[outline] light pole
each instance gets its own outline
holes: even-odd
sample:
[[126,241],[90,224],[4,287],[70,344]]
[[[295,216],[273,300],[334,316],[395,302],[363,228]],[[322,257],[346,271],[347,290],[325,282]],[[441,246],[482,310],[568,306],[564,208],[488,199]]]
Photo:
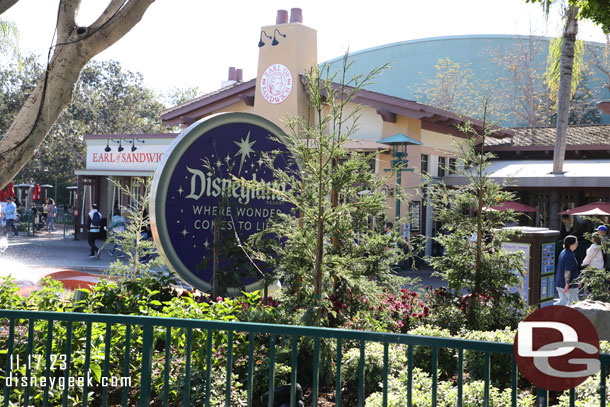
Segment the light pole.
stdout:
[[397,134],[378,141],[378,143],[388,145],[392,147],[392,156],[394,159],[390,161],[391,168],[383,170],[386,171],[392,171],[396,172],[396,201],[395,216],[397,222],[400,217],[400,201],[399,188],[401,187],[402,177],[402,172],[410,171],[414,171],[414,168],[408,168],[407,151],[407,145],[422,145],[422,143],[403,134]]

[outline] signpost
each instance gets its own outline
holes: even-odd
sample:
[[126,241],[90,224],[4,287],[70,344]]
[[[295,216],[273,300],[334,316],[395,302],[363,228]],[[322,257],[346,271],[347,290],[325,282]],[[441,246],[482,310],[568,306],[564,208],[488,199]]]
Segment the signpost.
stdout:
[[[264,154],[275,151],[272,167],[288,169],[297,167],[282,140],[286,136],[281,129],[265,118],[248,113],[226,113],[198,121],[182,132],[174,141],[155,172],[153,183],[151,209],[151,225],[155,242],[170,267],[186,282],[203,291],[213,292],[214,283],[222,285],[228,294],[236,295],[243,291],[253,291],[263,288],[264,264],[255,264],[245,254],[241,244],[253,234],[264,230],[270,218],[279,213],[289,213],[291,207],[278,196],[288,187],[274,179],[272,170],[265,165]],[[269,188],[258,188],[237,179],[262,182]]]

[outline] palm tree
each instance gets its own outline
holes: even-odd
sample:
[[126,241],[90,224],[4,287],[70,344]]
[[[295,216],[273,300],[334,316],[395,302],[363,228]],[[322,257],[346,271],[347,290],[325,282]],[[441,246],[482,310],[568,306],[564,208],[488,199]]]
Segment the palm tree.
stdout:
[[[557,106],[556,138],[554,150],[553,169],[553,174],[562,174],[565,155],[567,130],[570,104],[576,37],[578,30],[578,7],[573,4],[569,4],[564,11],[564,23],[561,54],[560,59],[560,74]],[[546,9],[548,14],[548,5]]]

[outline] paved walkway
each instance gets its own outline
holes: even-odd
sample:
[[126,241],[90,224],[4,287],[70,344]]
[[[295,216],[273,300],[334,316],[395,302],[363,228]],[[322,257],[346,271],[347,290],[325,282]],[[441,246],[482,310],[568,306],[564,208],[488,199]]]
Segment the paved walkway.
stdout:
[[[99,272],[108,269],[111,262],[117,259],[110,256],[104,248],[99,258],[88,258],[90,252],[87,240],[74,240],[74,235],[63,237],[63,230],[50,233],[46,232],[39,232],[34,236],[26,236],[24,232],[20,232],[20,236],[16,237],[10,235],[8,239],[8,247],[6,247],[6,240],[0,237],[0,261],[18,263],[26,266],[68,269],[79,271]],[[97,240],[97,246],[101,247],[103,241]]]
[[[116,259],[107,253],[107,248],[103,248],[99,258],[89,258],[89,247],[86,240],[75,240],[73,235],[63,237],[63,229],[52,233],[40,232],[33,236],[28,236],[22,231],[18,237],[9,236],[8,241],[0,236],[0,276],[11,274],[20,281],[35,283],[47,274],[63,270],[72,270],[82,272],[104,273]],[[431,277],[432,270],[428,268],[424,268],[414,271],[399,271],[400,276],[416,277],[420,279],[420,286],[427,286],[435,287],[446,286],[446,282],[439,278]],[[97,246],[101,247],[103,241],[97,240]]]

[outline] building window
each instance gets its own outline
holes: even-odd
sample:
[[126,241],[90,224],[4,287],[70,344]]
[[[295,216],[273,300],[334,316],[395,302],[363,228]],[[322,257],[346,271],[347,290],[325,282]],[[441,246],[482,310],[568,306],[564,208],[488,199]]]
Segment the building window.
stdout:
[[426,155],[422,154],[421,157],[420,171],[422,174],[428,172],[428,155]]
[[446,164],[446,158],[444,157],[439,157],[438,160],[438,177],[443,177],[445,176]]
[[455,158],[449,158],[449,174],[455,174],[457,169],[457,163]]

